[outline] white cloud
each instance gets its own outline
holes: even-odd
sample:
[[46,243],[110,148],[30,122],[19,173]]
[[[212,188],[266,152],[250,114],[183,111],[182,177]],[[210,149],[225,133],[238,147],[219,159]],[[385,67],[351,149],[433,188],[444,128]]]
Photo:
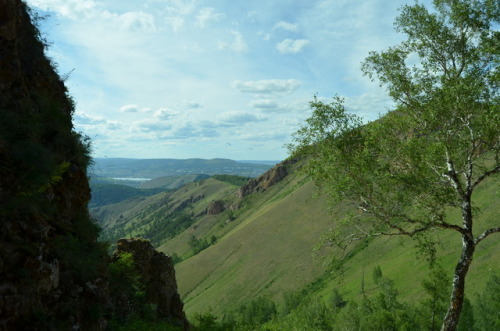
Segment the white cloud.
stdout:
[[139,112],[139,107],[137,105],[133,104],[128,104],[130,105],[125,105],[120,108],[120,112],[124,112],[133,113]]
[[86,19],[91,17],[95,15],[98,8],[97,2],[92,0],[31,0],[29,4],[45,11],[50,11],[54,12],[59,16],[67,18],[76,19]]
[[195,101],[187,101],[183,103],[187,108],[194,109],[203,108],[203,104],[199,102]]
[[282,29],[293,32],[297,32],[298,30],[298,25],[283,21],[279,21],[273,28],[274,29]]
[[224,17],[224,14],[218,13],[216,13],[214,8],[210,7],[206,7],[201,9],[196,17],[196,25],[203,28],[210,22],[216,22],[220,20],[220,19]]
[[252,113],[241,111],[229,111],[231,112],[226,112],[220,115],[221,122],[225,124],[232,125],[240,125],[251,122],[255,122],[263,120],[263,119],[256,115]]
[[294,92],[297,88],[301,86],[301,82],[299,80],[291,79],[286,80],[274,79],[269,80],[247,81],[234,81],[232,86],[242,93],[269,94],[288,94]]
[[190,122],[187,122],[180,126],[175,128],[170,136],[164,137],[169,139],[186,140],[191,140],[199,138],[211,138],[219,136],[218,127],[214,127],[199,125],[198,126]]
[[[308,104],[315,93],[319,96],[346,95],[346,108],[366,118],[373,119],[387,110],[385,92],[360,74],[359,64],[370,50],[381,50],[400,41],[391,24],[396,14],[396,8],[404,4],[403,0],[386,1],[372,0],[358,3],[346,0],[301,1],[290,3],[279,1],[262,2],[240,1],[236,6],[234,1],[168,0],[125,1],[121,0],[27,0],[30,6],[37,3],[36,9],[48,9],[50,17],[40,25],[47,39],[53,43],[48,53],[59,65],[61,72],[74,71],[68,80],[68,87],[77,104],[74,126],[93,138],[97,156],[105,155],[143,157],[215,157],[276,159],[287,155],[282,147],[295,129],[311,113]],[[231,152],[225,148],[227,140],[235,147]],[[254,155],[247,151],[250,146],[254,148]],[[308,56],[292,56],[306,52]],[[420,0],[427,5],[431,0]]]
[[106,129],[109,130],[113,130],[113,131],[122,129],[122,124],[120,122],[114,121],[109,121],[106,125]]
[[138,105],[134,104],[126,104],[128,105],[123,105],[119,110],[120,112],[127,113],[150,113],[152,112],[151,108],[145,107],[139,107]]
[[165,22],[170,25],[173,31],[175,32],[179,32],[184,25],[185,23],[185,19],[179,16],[170,16],[165,18]]
[[82,113],[76,113],[74,114],[73,119],[77,124],[82,125],[88,125],[103,124],[107,123],[105,119],[101,117],[96,117],[92,116]]
[[152,132],[163,131],[167,131],[172,129],[172,125],[169,123],[164,122],[156,120],[144,120],[137,123],[137,128],[142,132]]
[[160,109],[154,112],[154,117],[161,120],[167,120],[172,118],[176,116],[177,114],[176,112],[170,109],[166,108],[160,108]]
[[136,31],[153,32],[157,31],[154,18],[152,15],[141,12],[128,12],[119,16],[118,20],[123,27],[131,31]]
[[348,97],[345,99],[345,103],[346,109],[357,114],[362,117],[366,120],[375,120],[379,114],[385,113],[388,110],[393,106],[393,102],[386,94],[380,93],[371,92],[367,92],[360,95]]
[[176,14],[185,16],[190,14],[195,10],[196,6],[196,1],[190,0],[192,1],[180,0],[167,0],[168,6],[164,7],[165,12],[166,12],[170,14]]
[[267,99],[256,99],[258,100],[253,100],[249,105],[254,108],[262,109],[267,110],[274,109],[278,108],[278,104],[276,101]]
[[247,51],[248,51],[248,46],[244,40],[242,35],[240,32],[232,30],[230,32],[233,36],[234,37],[232,42],[228,43],[220,41],[218,42],[219,49],[224,50],[229,50],[233,51],[237,53],[243,53]]
[[294,40],[290,39],[286,39],[276,45],[276,49],[281,53],[284,54],[294,54],[299,53],[308,43],[309,45],[309,40],[303,39],[298,39]]

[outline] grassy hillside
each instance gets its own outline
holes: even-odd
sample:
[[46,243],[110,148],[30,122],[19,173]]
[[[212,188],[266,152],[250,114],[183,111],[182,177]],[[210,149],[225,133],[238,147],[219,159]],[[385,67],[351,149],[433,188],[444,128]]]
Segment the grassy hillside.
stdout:
[[[401,237],[380,237],[353,250],[356,254],[347,259],[341,271],[329,269],[324,264],[339,252],[323,249],[315,260],[312,256],[313,246],[318,243],[320,236],[329,229],[347,206],[337,206],[330,215],[324,198],[316,196],[313,184],[297,174],[293,174],[264,193],[255,193],[243,202],[244,207],[230,228],[217,226],[217,220],[212,220],[210,226],[200,227],[193,233],[201,237],[213,234],[222,236],[216,244],[176,266],[180,290],[188,314],[203,313],[211,309],[216,315],[260,296],[266,296],[281,304],[285,293],[301,290],[312,282],[316,285],[308,290],[309,296],[329,302],[335,289],[347,300],[360,298],[362,281],[367,295],[374,294],[379,286],[373,283],[372,276],[373,268],[380,266],[385,277],[393,279],[403,301],[420,301],[424,295],[421,282],[428,276],[428,265],[424,258],[420,258],[413,240]],[[485,282],[492,272],[500,273],[500,247],[498,238],[493,237],[480,245],[468,278],[467,293],[473,299],[476,293],[483,290]],[[478,224],[484,228],[494,223],[500,207],[497,191],[499,182],[492,180],[479,192],[475,199],[481,212]],[[452,270],[459,257],[461,240],[455,233],[435,232],[435,238],[441,240],[438,249],[438,261],[451,276]],[[185,244],[187,235],[183,233],[159,248],[166,252],[184,252],[189,249]]]
[[138,197],[112,204],[92,209],[92,213],[103,229],[102,239],[114,242],[119,238],[132,237],[142,237],[150,240],[156,246],[189,228],[192,224],[206,213],[206,209],[210,201],[224,197],[228,191],[234,190],[235,186],[228,183],[212,179],[208,179],[203,181],[190,183],[175,191],[159,193],[149,197]]
[[[255,205],[264,202],[258,208],[242,213],[240,222],[224,235],[218,243],[177,266],[177,272],[179,279],[179,286],[188,313],[204,311],[208,306],[219,312],[236,304],[245,302],[249,298],[266,295],[276,300],[281,300],[283,293],[303,286],[313,280],[324,272],[324,268],[311,259],[311,248],[327,224],[325,212],[320,201],[311,199],[312,188],[310,184],[303,184],[292,192],[286,192],[286,186],[274,188],[273,192],[268,192],[268,199],[274,194],[281,194],[288,196],[284,199],[254,201]],[[159,248],[168,251],[168,245]],[[321,220],[317,223],[314,219]]]
[[[249,194],[243,198],[237,197],[238,186],[212,178],[201,182],[189,184],[176,191],[146,198],[134,199],[127,202],[97,209],[101,216],[106,214],[105,234],[122,229],[121,235],[144,236],[152,228],[158,231],[162,228],[154,218],[159,214],[166,215],[161,222],[170,222],[172,210],[193,197],[204,196],[200,200],[187,204],[184,210],[190,217],[189,224],[181,231],[164,235],[163,239],[154,241],[161,251],[184,259],[176,267],[179,289],[189,316],[209,311],[219,316],[253,299],[267,297],[282,306],[285,295],[305,289],[304,296],[329,303],[335,290],[347,301],[362,299],[361,284],[364,283],[364,293],[370,297],[380,290],[372,278],[373,269],[379,265],[385,277],[393,280],[403,302],[416,302],[423,298],[422,280],[428,276],[427,262],[418,256],[414,240],[401,237],[381,237],[352,247],[342,268],[332,268],[328,262],[339,253],[327,248],[320,250],[313,259],[313,247],[320,241],[320,237],[349,209],[349,205],[339,205],[329,211],[325,199],[318,195],[313,184],[297,172],[300,162],[289,167],[288,176],[261,192]],[[493,236],[479,245],[468,279],[467,294],[473,301],[476,293],[483,290],[486,281],[493,272],[500,274],[500,245],[498,237]],[[498,180],[490,180],[478,193],[475,198],[480,211],[478,232],[496,220],[500,204],[498,192]],[[437,259],[450,276],[459,256],[460,238],[453,233],[437,232],[433,235],[440,240]],[[214,200],[224,201],[225,211],[211,215],[206,214],[207,206]],[[196,255],[190,244],[193,237],[212,243]]]

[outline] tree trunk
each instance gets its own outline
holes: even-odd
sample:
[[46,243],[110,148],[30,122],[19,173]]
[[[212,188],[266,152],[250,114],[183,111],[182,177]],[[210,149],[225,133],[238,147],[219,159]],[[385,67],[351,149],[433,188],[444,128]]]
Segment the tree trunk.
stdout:
[[461,257],[455,269],[453,281],[453,286],[450,303],[449,307],[442,324],[441,331],[456,331],[464,300],[465,279],[471,263],[475,248],[474,242],[472,238],[472,234],[463,234],[462,237],[463,244]]

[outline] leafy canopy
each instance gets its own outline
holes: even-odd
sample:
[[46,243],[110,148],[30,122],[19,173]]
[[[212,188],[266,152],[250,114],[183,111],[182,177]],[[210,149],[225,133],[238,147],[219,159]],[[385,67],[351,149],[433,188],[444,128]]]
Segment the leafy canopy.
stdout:
[[499,76],[500,33],[491,29],[491,24],[499,21],[499,3],[492,1],[435,1],[436,12],[430,12],[420,4],[403,7],[395,25],[397,30],[408,35],[406,41],[383,52],[372,52],[362,65],[365,74],[380,81],[396,104],[395,109],[376,121],[365,125],[360,117],[347,111],[342,97],[336,96],[331,103],[326,103],[315,97],[310,104],[312,114],[296,134],[291,149],[292,153],[303,153],[309,156],[308,172],[333,200],[355,204],[359,211],[348,216],[348,236],[345,231],[336,233],[336,242],[344,245],[368,235],[379,234],[415,235],[435,227],[454,229],[462,233],[468,226],[460,227],[457,222],[449,221],[444,217],[449,207],[461,208],[477,186],[488,177],[498,173],[500,144]]
[[[435,251],[427,234],[436,228],[457,231],[462,237],[462,251],[454,273],[450,303],[441,330],[456,330],[464,300],[465,279],[477,245],[491,234],[500,232],[500,224],[485,230],[477,231],[475,221],[478,209],[474,207],[473,194],[480,185],[500,172],[500,121],[499,92],[500,32],[492,27],[500,22],[500,2],[493,0],[434,0],[435,11],[431,12],[418,2],[411,6],[404,6],[395,23],[396,30],[407,35],[407,40],[382,52],[371,52],[362,65],[363,72],[373,80],[377,79],[395,102],[396,108],[377,121],[364,125],[361,118],[346,111],[342,97],[336,97],[328,105],[315,97],[311,103],[312,115],[294,136],[295,144],[291,147],[292,153],[306,153],[309,157],[308,173],[334,201],[348,203],[356,207],[337,230],[331,232],[325,242],[345,247],[356,240],[375,235],[407,235],[420,240],[420,246],[430,253],[431,262]],[[451,209],[457,209],[462,218],[447,217]]]

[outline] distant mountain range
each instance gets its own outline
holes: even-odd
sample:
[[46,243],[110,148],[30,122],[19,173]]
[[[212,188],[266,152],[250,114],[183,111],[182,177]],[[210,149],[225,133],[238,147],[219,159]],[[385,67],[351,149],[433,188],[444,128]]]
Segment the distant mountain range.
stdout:
[[124,178],[146,178],[151,179],[160,177],[171,176],[176,177],[185,175],[200,174],[212,175],[217,174],[228,174],[249,177],[257,177],[272,167],[277,162],[271,161],[237,161],[219,158],[213,159],[202,159],[198,158],[186,159],[142,159],[120,158],[96,158],[91,169],[91,177]]

